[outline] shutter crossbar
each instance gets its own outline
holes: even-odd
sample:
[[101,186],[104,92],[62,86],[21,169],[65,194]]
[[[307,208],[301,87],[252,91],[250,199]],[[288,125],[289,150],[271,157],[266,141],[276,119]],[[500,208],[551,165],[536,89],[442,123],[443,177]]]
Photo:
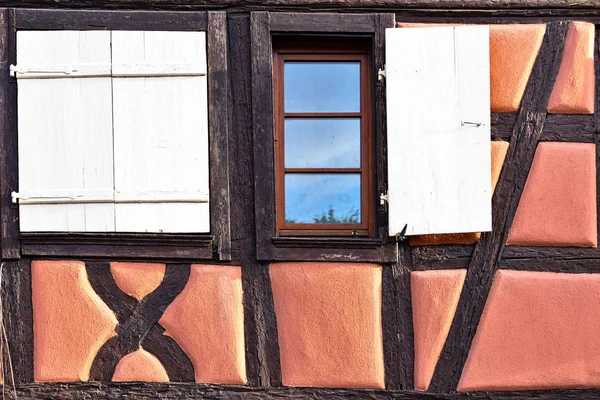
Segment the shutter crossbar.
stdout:
[[10,76],[19,79],[49,79],[72,78],[99,77],[133,78],[138,77],[179,77],[206,76],[206,66],[202,64],[166,64],[137,63],[133,64],[76,64],[62,65],[58,64],[22,65],[10,65]]
[[201,191],[126,191],[100,190],[83,190],[38,190],[34,191],[12,192],[12,202],[22,205],[43,204],[82,204],[91,203],[96,204],[109,203],[208,203],[209,199],[208,193]]

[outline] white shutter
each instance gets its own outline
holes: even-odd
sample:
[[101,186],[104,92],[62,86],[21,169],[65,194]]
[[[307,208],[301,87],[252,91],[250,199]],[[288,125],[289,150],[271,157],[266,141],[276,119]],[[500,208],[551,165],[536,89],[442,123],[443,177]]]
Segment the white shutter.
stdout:
[[[210,231],[208,195],[209,191],[206,56],[205,32],[174,32],[112,31],[113,90],[115,159],[115,187],[117,202],[115,209],[116,230],[123,232],[206,232]],[[128,198],[139,199],[136,203],[119,204],[119,196],[126,192]]]
[[491,231],[490,110],[489,73],[489,31],[487,26],[466,27],[398,28],[386,30],[386,66],[389,225],[390,235],[400,234],[406,226],[405,235]]
[[[17,36],[17,65],[13,71],[18,80],[19,193],[32,199],[20,201],[20,231],[114,231],[114,206],[111,202],[113,190],[113,157],[110,61],[110,31],[18,31]],[[95,204],[89,202],[99,198],[109,201]]]

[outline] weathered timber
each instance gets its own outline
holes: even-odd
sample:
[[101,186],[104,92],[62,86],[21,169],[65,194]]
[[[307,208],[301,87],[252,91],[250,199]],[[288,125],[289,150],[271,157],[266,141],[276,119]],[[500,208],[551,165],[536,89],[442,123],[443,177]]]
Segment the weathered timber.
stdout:
[[[1,293],[2,299],[3,325],[6,335],[6,340],[1,338],[4,352],[3,359],[4,380],[8,385],[14,383],[19,384],[33,382],[33,315],[30,259],[22,259],[17,261],[7,261],[1,263],[2,277]],[[8,341],[8,349],[5,347]]]
[[393,390],[409,390],[414,388],[414,347],[412,317],[412,311],[410,290],[411,252],[406,242],[399,247],[397,263],[383,265],[382,288],[382,321],[384,352],[384,357],[386,388]]
[[[239,251],[239,256],[242,267],[242,281],[244,296],[244,311],[246,367],[249,386],[281,386],[281,380],[278,339],[268,266],[256,261],[257,233],[255,213],[254,181],[253,144],[253,95],[251,90],[253,86],[251,68],[251,33],[250,18],[246,15],[234,15],[228,19],[229,35],[229,53],[230,101],[231,123],[229,150],[230,159],[236,161],[232,164],[231,175],[232,180],[231,191],[231,207],[232,239]],[[270,60],[270,54],[263,54]],[[256,34],[256,27],[251,30]],[[272,158],[273,147],[270,152]]]
[[[594,142],[596,126],[594,115],[548,115],[542,132],[541,141],[585,142]],[[491,127],[493,140],[510,140],[513,128],[517,117],[517,113],[492,113],[492,125]]]
[[[526,398],[536,400],[555,400],[600,399],[600,390],[596,389],[533,391],[455,393],[442,395],[412,391],[394,391],[350,389],[286,388],[259,388],[232,386],[201,385],[185,383],[169,383],[165,384],[149,383],[107,383],[86,382],[82,383],[54,383],[17,385],[16,391],[19,398],[68,400],[96,398],[101,399],[147,399],[151,398],[172,399],[198,399],[220,400],[239,399],[249,400],[304,399],[355,399],[378,400],[395,399],[418,400],[422,399],[457,400],[502,400]],[[15,398],[7,391],[5,398],[11,400]]]
[[[168,306],[183,290],[188,280],[190,272],[190,264],[167,264],[164,277],[158,288],[138,302],[131,297],[121,293],[110,273],[110,265],[107,261],[99,263],[86,263],[86,271],[91,284],[95,291],[116,314],[119,322],[116,328],[117,335],[102,345],[95,358],[90,369],[90,379],[98,381],[110,381],[120,360],[129,353],[138,350],[140,345],[153,354],[160,360],[167,361],[163,364],[171,381],[176,382],[194,381],[194,370],[190,360],[182,349],[171,339],[163,335],[164,329],[159,325],[158,321]],[[149,346],[144,345],[149,338]]]
[[[0,106],[3,111],[0,116],[0,165],[3,165],[0,169],[0,244],[2,248],[1,259],[18,259],[20,255],[18,212],[18,205],[12,204],[11,191],[18,190],[17,107],[17,89],[16,80],[12,79],[7,73],[1,73],[0,78]],[[0,9],[0,71],[8,71],[10,64],[16,64],[16,28],[14,22],[14,10]]]
[[524,271],[548,272],[567,273],[600,273],[600,259],[588,259],[584,258],[564,259],[549,259],[522,258],[518,259],[503,259],[499,261],[499,268],[504,269]]
[[129,11],[83,11],[48,9],[44,10],[28,9],[15,9],[15,24],[17,29],[74,30],[98,30],[102,29],[115,30],[188,30],[207,31],[207,12],[183,12]]
[[595,0],[472,0],[467,2],[459,0],[405,0],[400,4],[395,0],[269,0],[265,1],[253,0],[206,0],[202,1],[184,0],[155,0],[151,3],[141,0],[101,0],[97,1],[85,0],[4,0],[5,7],[28,7],[41,8],[45,7],[78,8],[105,8],[112,9],[116,8],[131,9],[162,9],[201,10],[212,9],[237,10],[276,9],[335,10],[388,9],[413,8],[456,9],[465,10],[481,8],[482,9],[518,9],[526,11],[539,9],[570,8],[577,10],[595,10],[600,7]]
[[92,233],[23,233],[21,243],[21,251],[24,256],[47,257],[55,258],[68,257],[91,258],[146,259],[179,260],[213,260],[212,246],[214,238],[209,235],[181,234],[164,234],[142,233],[136,234],[104,233],[100,234]]
[[312,32],[321,33],[347,33],[351,34],[362,33],[371,33],[376,31],[375,20],[376,16],[372,14],[351,14],[317,13],[274,13],[270,15],[270,30],[273,32],[292,32],[307,33]]
[[532,162],[536,147],[543,131],[548,101],[560,66],[568,26],[567,22],[549,23],[541,49],[529,80],[511,138],[507,157],[493,199],[493,232],[483,234],[473,253],[457,309],[449,334],[432,379],[430,390],[436,392],[448,392],[456,388],[488,294],[518,203]]
[[208,12],[207,46],[208,67],[209,125],[210,195],[211,217],[211,233],[216,237],[215,250],[218,260],[231,260],[230,213],[229,182],[228,135],[229,120],[227,111],[229,96],[228,98],[227,49],[227,35],[226,14],[222,12]]

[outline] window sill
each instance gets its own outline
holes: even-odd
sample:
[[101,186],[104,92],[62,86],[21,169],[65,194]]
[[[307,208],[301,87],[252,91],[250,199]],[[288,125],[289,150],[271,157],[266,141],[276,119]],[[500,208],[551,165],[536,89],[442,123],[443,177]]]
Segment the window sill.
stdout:
[[57,233],[21,233],[21,254],[25,256],[46,257],[65,257],[116,258],[141,259],[181,260],[213,260],[213,246],[214,236],[206,234],[167,234],[145,233]]

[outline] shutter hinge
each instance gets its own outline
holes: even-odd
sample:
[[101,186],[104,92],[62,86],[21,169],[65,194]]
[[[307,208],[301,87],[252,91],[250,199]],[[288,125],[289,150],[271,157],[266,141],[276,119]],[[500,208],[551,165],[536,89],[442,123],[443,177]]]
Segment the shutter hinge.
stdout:
[[381,206],[385,205],[385,203],[389,202],[389,194],[387,193],[381,193],[379,199],[380,197],[380,204]]
[[385,65],[383,69],[380,68],[378,71],[377,76],[377,80],[379,81],[383,81],[386,76]]

